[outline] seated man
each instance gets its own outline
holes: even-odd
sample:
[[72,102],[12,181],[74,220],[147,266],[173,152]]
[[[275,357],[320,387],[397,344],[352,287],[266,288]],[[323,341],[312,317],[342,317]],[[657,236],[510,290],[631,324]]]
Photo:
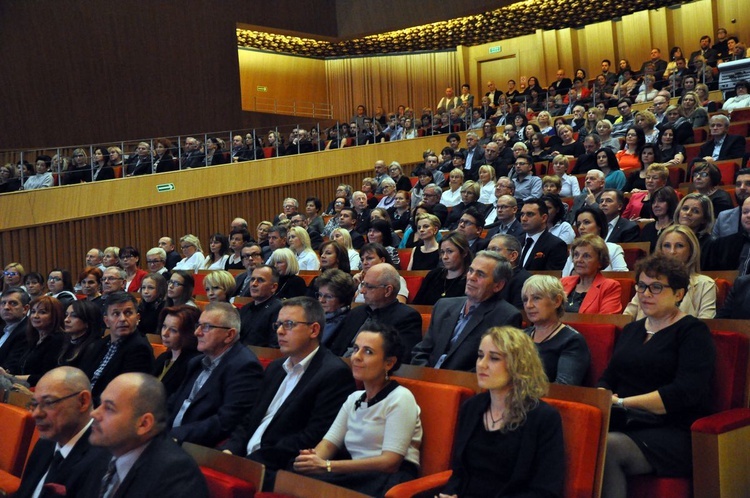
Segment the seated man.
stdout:
[[180,169],[184,169],[200,167],[205,167],[205,154],[200,151],[200,142],[193,137],[187,137],[183,146],[184,153],[180,159]]
[[750,195],[750,168],[743,168],[738,171],[735,178],[735,197],[737,201],[737,207],[721,212],[718,216],[712,232],[712,237],[717,238],[736,233],[740,225],[740,208],[744,202]]
[[704,161],[711,163],[728,159],[742,158],[745,153],[745,149],[746,139],[740,135],[729,135],[728,132],[730,121],[728,117],[722,114],[718,114],[711,117],[709,121],[709,126],[710,138],[699,148],[699,157],[702,157]]
[[273,220],[273,224],[278,226],[279,221],[291,219],[292,216],[298,212],[299,204],[298,199],[290,198],[285,198],[282,204],[282,212],[275,216]]
[[352,247],[357,250],[361,249],[365,242],[364,238],[361,232],[359,232],[356,212],[353,208],[345,207],[341,209],[339,216],[339,227],[347,230],[349,233],[352,240]]
[[706,259],[708,268],[705,270],[722,271],[729,271],[738,270],[738,276],[743,276],[750,273],[750,198],[746,198],[741,206],[740,217],[740,224],[738,232],[714,240],[709,246],[708,256]]
[[87,253],[85,259],[86,263],[85,267],[97,267],[102,271],[105,269],[102,264],[103,255],[103,251],[97,248],[91,248]]
[[488,231],[485,237],[486,240],[492,239],[496,234],[508,234],[514,237],[518,237],[523,233],[523,229],[516,216],[518,209],[518,204],[516,199],[511,195],[502,195],[497,198],[495,209],[493,210],[496,214],[494,223],[490,226],[485,225]]
[[605,175],[600,169],[592,169],[586,173],[585,182],[585,187],[579,195],[574,198],[573,205],[566,215],[568,223],[575,224],[575,217],[578,210],[585,206],[598,206],[599,202],[599,197],[604,189],[605,181]]
[[275,250],[287,247],[287,234],[288,230],[286,226],[282,225],[273,225],[268,232],[268,246],[262,246],[262,253],[264,261],[269,264],[271,256]]
[[29,310],[30,296],[22,287],[10,287],[3,290],[0,300],[0,317],[4,323],[3,333],[0,337],[0,367],[10,371],[18,371],[19,363],[29,349],[26,333],[28,321],[27,316]]
[[329,428],[343,403],[355,387],[350,369],[342,360],[320,345],[320,336],[325,324],[325,314],[320,304],[312,298],[298,297],[285,300],[279,313],[277,325],[278,342],[284,357],[274,361],[266,367],[264,380],[255,405],[225,444],[220,446],[225,452],[250,458],[265,465],[267,472],[264,490],[272,489],[276,469],[285,469],[301,450],[310,448],[317,444]]
[[157,245],[161,248],[165,250],[167,258],[166,261],[166,267],[170,272],[178,262],[182,259],[180,255],[176,252],[174,243],[171,237],[161,237],[159,240]]
[[112,379],[125,372],[141,372],[150,374],[153,370],[154,361],[153,350],[147,339],[136,330],[140,317],[137,311],[137,301],[131,294],[120,291],[109,294],[104,307],[104,321],[111,334],[101,339],[94,345],[96,354],[92,354],[89,361],[82,363],[81,368],[91,380],[92,393],[95,406],[99,405],[99,397]]
[[493,236],[489,242],[487,250],[497,252],[506,258],[509,262],[512,268],[512,275],[511,277],[500,293],[500,297],[512,305],[519,310],[523,309],[522,294],[522,287],[526,280],[531,277],[531,273],[519,265],[519,259],[521,255],[521,246],[517,237],[511,234],[498,234]]
[[106,312],[106,305],[108,300],[111,295],[117,292],[124,292],[126,283],[127,273],[122,269],[116,266],[109,266],[104,272],[101,280],[102,286],[102,294],[100,297],[99,303],[102,307],[103,312]]
[[567,257],[567,245],[560,239],[547,231],[548,207],[542,199],[530,199],[522,206],[520,221],[525,234],[518,238],[523,248],[519,264],[528,271],[537,270],[563,270]]
[[278,289],[279,275],[278,271],[273,267],[265,265],[256,265],[252,272],[250,279],[250,296],[254,301],[242,307],[240,311],[241,323],[241,340],[244,344],[265,347],[277,347],[275,330],[272,325],[276,318],[281,305],[281,300],[274,296]]
[[470,207],[461,214],[456,231],[465,236],[469,245],[471,252],[474,254],[486,248],[487,240],[480,238],[484,228],[484,217],[476,207]]
[[530,156],[525,154],[521,154],[516,157],[515,164],[515,175],[513,179],[515,186],[515,197],[525,202],[528,199],[540,197],[542,194],[542,179],[533,174],[534,163]]
[[399,302],[397,298],[401,286],[399,273],[393,266],[386,263],[381,263],[373,266],[367,271],[360,287],[360,292],[364,298],[365,306],[359,306],[352,309],[346,321],[342,324],[336,337],[331,344],[332,352],[340,356],[349,356],[356,334],[368,318],[373,318],[384,323],[398,327],[404,351],[404,358],[409,358],[412,348],[421,338],[422,322],[421,315],[414,309]]
[[195,334],[198,339],[197,350],[204,354],[191,359],[188,365],[185,377],[180,387],[168,400],[168,418],[169,435],[179,443],[186,441],[205,446],[212,447],[228,438],[254,404],[263,379],[263,369],[255,354],[240,342],[241,325],[239,312],[231,304],[219,302],[209,303],[202,313]]
[[235,278],[236,285],[233,297],[237,296],[242,297],[250,297],[250,283],[252,272],[256,266],[263,264],[261,247],[256,243],[253,242],[244,244],[241,250],[241,256],[243,267],[246,271],[237,275]]
[[64,486],[66,496],[82,496],[90,472],[109,460],[109,453],[105,450],[91,446],[89,442],[92,421],[91,416],[93,406],[89,380],[81,370],[70,367],[59,367],[48,372],[39,380],[28,406],[34,418],[40,437],[33,450],[26,465],[19,489],[14,497],[51,496],[43,487],[48,484]]
[[620,113],[620,115],[613,124],[613,128],[610,136],[613,138],[625,137],[627,130],[635,124],[635,114],[632,109],[633,101],[629,98],[621,98],[617,104],[617,108]]
[[471,371],[475,368],[477,352],[482,335],[489,328],[502,325],[521,326],[521,313],[498,295],[511,277],[511,268],[509,262],[496,252],[480,251],[467,270],[466,279],[465,297],[443,298],[438,300],[434,307],[429,329],[423,340],[413,348],[411,364],[443,369]]
[[89,440],[91,445],[104,448],[113,455],[111,461],[103,460],[102,470],[91,472],[88,491],[79,496],[122,497],[164,497],[189,496],[193,498],[208,498],[209,494],[205,480],[195,461],[170,438],[164,436],[167,417],[165,388],[161,382],[151,375],[139,373],[126,373],[114,378],[102,394],[102,404],[91,414],[94,420]]
[[640,230],[638,224],[628,219],[621,216],[624,204],[623,194],[619,191],[615,189],[605,189],[601,194],[599,200],[599,207],[607,218],[608,228],[607,236],[605,241],[614,243],[629,242],[636,242],[639,240]]

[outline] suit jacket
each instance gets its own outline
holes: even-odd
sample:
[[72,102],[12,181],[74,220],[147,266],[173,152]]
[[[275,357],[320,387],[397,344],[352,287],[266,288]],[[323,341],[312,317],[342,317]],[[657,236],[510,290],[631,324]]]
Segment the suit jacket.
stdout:
[[[471,164],[467,164],[468,168],[464,169],[465,176],[465,180],[470,180],[477,181],[479,168],[486,163],[484,152],[484,149],[478,145],[474,149]],[[468,158],[468,149],[465,153]]]
[[[111,456],[105,449],[91,446],[88,440],[91,431],[90,427],[78,441],[69,454],[48,477],[47,482],[64,485],[68,496],[82,496],[82,491],[86,484],[89,473],[95,468],[100,467],[103,461],[105,467]],[[14,496],[18,498],[31,497],[42,477],[47,473],[55,452],[56,443],[47,439],[39,439],[32,452],[25,468],[19,489]],[[50,498],[56,495],[43,490],[39,498]]]
[[[251,454],[250,458],[260,462],[272,469],[285,468],[299,453],[301,449],[311,448],[318,444],[330,427],[344,401],[355,388],[350,369],[343,361],[328,350],[321,346],[295,387],[279,408],[263,433],[260,449]],[[248,442],[262,421],[283,380],[287,374],[283,367],[286,358],[279,358],[266,367],[263,385],[253,408],[221,448],[230,450],[234,455],[245,456]]]
[[180,256],[176,251],[171,251],[167,253],[166,264],[166,268],[170,271],[180,262],[182,258]]
[[403,362],[408,363],[412,349],[422,338],[422,319],[420,313],[406,305],[394,300],[390,305],[374,310],[368,305],[356,306],[349,314],[347,319],[340,328],[336,336],[331,343],[331,351],[338,356],[344,356],[353,343],[357,333],[368,318],[374,318],[383,323],[396,327],[399,333],[403,348]]
[[352,245],[354,249],[359,250],[364,246],[365,242],[363,235],[359,231],[355,230],[351,230],[349,231],[352,241]]
[[[599,272],[596,276],[581,305],[578,313],[599,314],[619,314],[622,312],[621,289],[621,285],[618,281],[606,278]],[[580,279],[579,275],[573,275],[564,277],[560,280],[567,296],[574,290]]]
[[438,203],[431,207],[431,211],[441,222],[441,226],[445,226],[447,220],[448,214],[447,208],[443,205]]
[[[110,360],[95,384],[92,388],[92,394],[96,407],[99,403],[99,397],[110,381],[122,373],[133,372],[152,373],[154,362],[153,350],[147,339],[136,331],[121,339],[122,343],[115,354]],[[93,349],[94,353],[79,366],[87,375],[91,379],[107,352],[111,341],[111,335],[99,340],[98,344]]]
[[564,78],[560,81],[556,81],[550,86],[554,86],[556,90],[559,95],[566,95],[569,89],[573,86],[571,78]]
[[639,241],[640,229],[637,223],[625,218],[621,216],[612,230],[607,236],[606,242],[619,243],[635,242]]
[[716,314],[716,318],[729,319],[750,319],[750,276],[746,275],[737,278],[732,287],[728,293],[723,306]]
[[[514,219],[507,231],[505,233],[514,237],[518,238],[524,235],[523,229],[520,223],[517,219]],[[493,236],[500,233],[500,222],[498,221],[489,226],[484,228],[489,228],[484,240],[491,240]]]
[[[189,455],[173,441],[162,433],[153,438],[128,473],[123,481],[119,486],[113,498],[181,498],[189,496],[191,498],[209,498],[209,493],[205,479],[193,458]],[[110,459],[103,459],[104,463],[102,470],[90,478],[86,493],[80,496],[87,497],[94,497],[99,496],[101,481],[105,472]]]
[[520,266],[513,267],[512,277],[503,288],[500,293],[500,297],[518,309],[523,309],[522,294],[522,288],[527,279],[533,275]]
[[[566,216],[566,220],[573,225],[575,221],[576,212],[586,205],[586,192],[582,192],[582,193],[575,197],[571,208],[568,212]],[[598,203],[601,193],[595,196],[596,202],[598,207]]]
[[198,392],[183,416],[181,426],[172,428],[173,423],[185,400],[189,398],[195,381],[203,369],[202,364],[205,355],[201,355],[190,360],[184,380],[176,392],[168,400],[170,436],[181,443],[186,441],[205,446],[213,447],[230,436],[245,414],[252,409],[263,378],[263,369],[256,355],[241,343],[237,341],[226,353]]
[[475,367],[478,347],[483,333],[491,327],[505,325],[521,327],[521,312],[501,298],[495,297],[483,302],[475,309],[457,340],[452,345],[450,341],[460,314],[467,301],[468,297],[441,298],[435,304],[429,328],[423,340],[413,348],[412,365],[434,367],[443,354],[447,355],[441,366],[442,369],[454,370],[473,371]]
[[[540,270],[563,270],[567,257],[567,246],[564,241],[545,230],[541,235],[532,249],[533,253],[528,258],[526,262],[522,267],[529,271]],[[526,234],[523,234],[518,238],[522,248],[524,247]]]
[[236,287],[233,296],[250,297],[249,290],[250,289],[249,284],[244,294],[240,293],[245,282],[245,280],[251,276],[251,272],[245,271],[245,272],[238,274],[235,278]]
[[181,169],[192,168],[197,167],[201,167],[205,166],[205,155],[198,150],[190,152],[183,155],[181,159]]
[[24,317],[15,328],[0,348],[0,367],[12,371],[17,371],[21,359],[25,354],[29,348],[26,336],[26,331],[28,322],[28,318]]
[[[739,135],[726,135],[720,151],[718,160],[741,158],[744,156],[745,152],[746,138]],[[715,141],[712,138],[700,146],[698,158],[702,158],[708,156],[712,156],[715,145]]]
[[[187,369],[189,361],[200,353],[192,349],[182,349],[182,350],[176,361],[172,364],[161,380],[167,392],[168,397],[177,391],[187,374]],[[167,361],[171,359],[172,353],[169,349],[156,358],[153,375],[157,377],[161,374]]]
[[725,271],[738,270],[740,263],[740,259],[743,247],[747,240],[744,229],[732,234],[708,242],[706,258],[701,257],[701,269],[705,268],[705,271]]
[[736,233],[739,231],[740,223],[740,206],[720,212],[715,223],[712,231],[712,235],[714,238],[718,238]]

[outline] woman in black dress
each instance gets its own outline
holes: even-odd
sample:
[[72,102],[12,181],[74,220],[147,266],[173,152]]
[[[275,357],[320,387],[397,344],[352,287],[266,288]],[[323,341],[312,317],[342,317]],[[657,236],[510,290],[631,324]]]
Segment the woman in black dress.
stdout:
[[407,270],[417,271],[422,270],[432,270],[438,267],[440,261],[439,246],[438,242],[436,238],[441,226],[439,219],[435,215],[429,214],[422,214],[417,216],[417,231],[420,241],[412,250],[410,259]]
[[434,305],[441,297],[463,297],[466,283],[466,272],[473,258],[469,245],[464,235],[457,232],[450,232],[441,241],[439,254],[442,265],[430,271],[424,279],[417,294],[413,300],[413,304],[424,305]]
[[174,393],[180,386],[185,376],[189,360],[199,354],[197,350],[197,340],[194,333],[200,318],[201,312],[198,308],[186,305],[167,307],[162,310],[159,317],[158,329],[161,335],[163,345],[168,349],[156,359],[153,373],[164,385],[168,395]]
[[58,365],[78,367],[92,354],[97,354],[93,346],[102,337],[103,325],[101,306],[97,303],[89,300],[77,300],[70,304],[65,312],[63,324],[64,340],[58,360]]
[[608,366],[597,386],[612,391],[613,412],[607,444],[602,497],[627,497],[627,475],[652,474],[662,477],[686,477],[692,473],[691,423],[710,412],[710,392],[715,363],[715,347],[708,327],[698,319],[682,312],[678,307],[689,286],[688,271],[681,262],[660,253],[640,261],[636,268],[636,289],[646,318],[626,325],[618,341]]

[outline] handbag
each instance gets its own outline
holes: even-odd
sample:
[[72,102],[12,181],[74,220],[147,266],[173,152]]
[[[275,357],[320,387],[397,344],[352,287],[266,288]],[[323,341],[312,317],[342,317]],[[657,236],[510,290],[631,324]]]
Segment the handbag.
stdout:
[[611,407],[610,426],[610,432],[622,432],[639,429],[661,427],[665,422],[665,416],[656,414],[642,409],[620,407],[615,405]]

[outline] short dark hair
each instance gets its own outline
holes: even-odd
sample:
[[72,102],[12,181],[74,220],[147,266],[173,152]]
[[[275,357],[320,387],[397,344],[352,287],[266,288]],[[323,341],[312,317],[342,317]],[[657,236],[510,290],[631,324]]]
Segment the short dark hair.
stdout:
[[118,257],[121,259],[127,255],[131,255],[136,258],[140,259],[140,254],[137,248],[133,247],[135,246],[128,246],[122,247],[119,252]]
[[243,241],[245,243],[247,243],[253,240],[248,230],[244,228],[240,229],[235,229],[230,232],[229,237],[230,238],[235,235],[238,234],[242,235]]
[[135,297],[130,294],[130,293],[122,291],[116,291],[116,292],[109,294],[105,302],[104,313],[107,314],[111,306],[130,302],[137,310],[138,303]]
[[538,206],[540,216],[541,215],[549,215],[548,209],[546,204],[542,198],[531,198],[524,201],[524,206],[532,204]]
[[395,357],[396,361],[393,367],[388,373],[394,372],[400,367],[402,359],[404,355],[404,349],[398,332],[393,326],[384,323],[375,319],[369,318],[360,328],[358,334],[362,332],[370,332],[379,334],[383,338],[384,358]]
[[60,268],[54,268],[48,273],[48,277],[52,272],[60,272],[62,276],[63,290],[66,291],[73,292],[74,290],[72,280],[72,276],[69,270]]
[[322,208],[322,203],[320,199],[316,197],[309,197],[305,199],[305,204],[310,203],[308,202],[313,202],[317,210],[320,211]]
[[462,215],[467,215],[473,217],[476,221],[476,225],[480,228],[484,227],[485,218],[479,211],[475,206],[471,206],[462,213]]
[[31,298],[27,291],[21,287],[15,286],[3,290],[0,296],[3,297],[8,297],[9,295],[17,293],[21,296],[21,303],[25,306],[29,304],[31,300]]
[[577,224],[578,217],[582,214],[587,213],[591,214],[599,228],[600,235],[603,239],[606,237],[608,230],[608,224],[606,219],[606,215],[599,209],[595,207],[589,206],[584,206],[575,213],[575,220]]
[[651,278],[657,278],[664,275],[667,278],[669,286],[675,291],[683,288],[686,292],[690,282],[689,271],[685,264],[671,256],[661,253],[655,253],[643,259],[639,260],[636,265],[635,270],[636,282],[640,279],[640,275],[644,274]]
[[283,225],[274,225],[269,229],[268,233],[274,232],[278,233],[280,238],[286,238],[287,236],[287,227]]
[[600,196],[605,193],[611,193],[615,194],[617,202],[622,206],[624,207],[624,196],[622,192],[620,190],[612,188],[606,188],[601,192]]
[[330,269],[325,271],[315,280],[316,290],[326,285],[343,304],[348,305],[354,300],[357,288],[355,283],[351,274],[340,269]]
[[[736,182],[738,177],[741,175],[750,175],[750,168],[741,168],[736,172],[734,180]],[[26,274],[28,275],[24,278],[24,282],[26,277],[28,277],[29,274]]]
[[448,142],[448,143],[453,139],[455,139],[459,141],[460,143],[461,137],[456,133],[451,133],[447,135],[446,142]]
[[325,313],[320,303],[315,299],[305,296],[301,296],[288,299],[282,302],[282,307],[294,306],[301,307],[305,316],[305,320],[309,322],[318,323],[320,326],[321,334],[325,326]]
[[272,275],[272,282],[274,283],[278,283],[280,278],[280,274],[277,269],[273,266],[268,265],[264,264],[260,264],[262,265],[257,265],[253,270],[253,272],[260,269],[266,269],[266,268],[270,270]]

